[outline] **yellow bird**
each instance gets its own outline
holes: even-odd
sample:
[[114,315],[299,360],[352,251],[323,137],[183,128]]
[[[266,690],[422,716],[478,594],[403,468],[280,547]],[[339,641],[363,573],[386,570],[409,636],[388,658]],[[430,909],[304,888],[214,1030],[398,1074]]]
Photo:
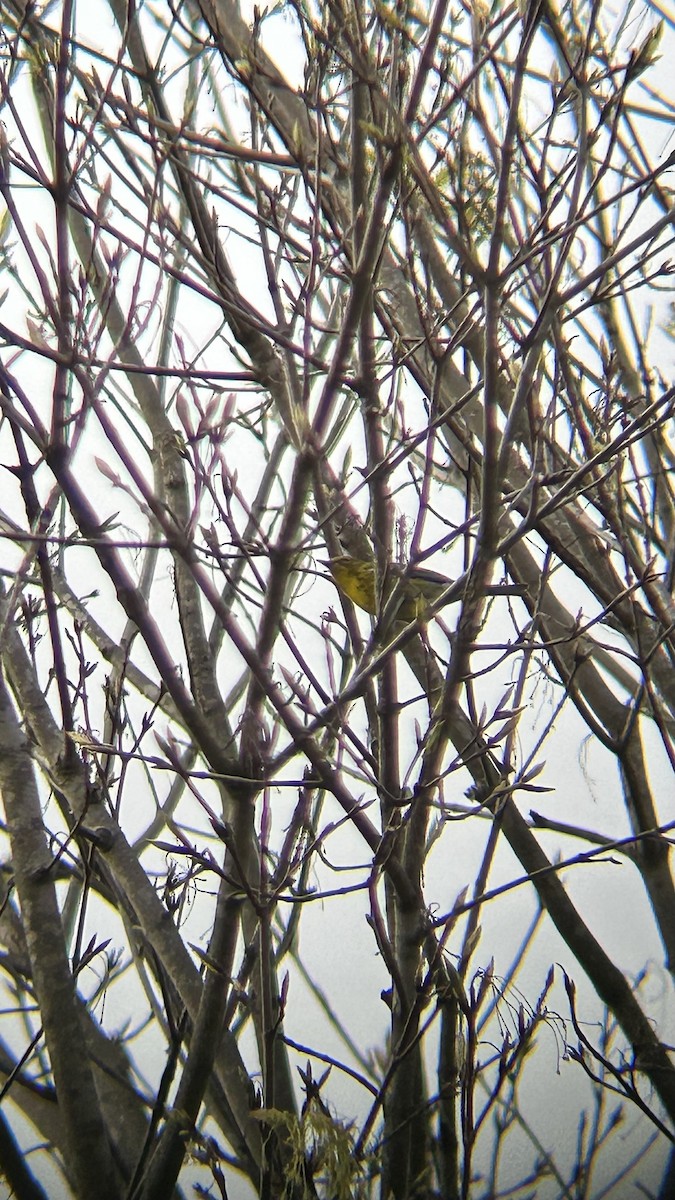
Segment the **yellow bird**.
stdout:
[[[395,591],[400,592],[400,600],[394,619],[404,622],[409,622],[424,616],[426,612],[452,584],[453,580],[431,570],[415,567],[407,568],[391,562],[386,568],[383,597],[385,604]],[[375,616],[378,611],[375,564],[373,559],[358,559],[348,555],[341,555],[330,559],[326,563],[337,586],[354,604]],[[490,595],[524,595],[525,589],[521,585],[497,584],[486,587],[486,593]]]

